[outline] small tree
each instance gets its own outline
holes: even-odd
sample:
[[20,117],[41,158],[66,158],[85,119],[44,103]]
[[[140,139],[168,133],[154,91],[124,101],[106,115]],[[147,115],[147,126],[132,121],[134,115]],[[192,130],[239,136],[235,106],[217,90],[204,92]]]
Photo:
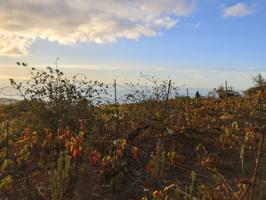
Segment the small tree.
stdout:
[[195,98],[200,98],[201,96],[198,90],[195,95]]
[[263,78],[262,74],[258,74],[253,78],[254,86],[246,90],[245,93],[247,95],[251,95],[255,94],[259,91],[263,92],[264,90],[265,92],[266,86],[266,82],[265,78]]
[[42,127],[57,128],[59,120],[65,122],[63,123],[73,128],[78,120],[79,119],[86,119],[92,116],[95,106],[100,104],[103,102],[101,96],[102,93],[106,93],[106,87],[101,83],[97,81],[88,81],[86,77],[78,74],[71,78],[67,78],[62,71],[56,68],[48,67],[44,70],[39,70],[33,67],[29,68],[26,63],[16,63],[29,71],[30,79],[24,82],[17,82],[13,79],[10,79],[11,85],[17,90],[19,95],[27,102],[33,115]]
[[232,86],[227,88],[227,90],[222,86],[220,86],[216,91],[217,95],[218,93],[219,98],[225,98],[226,96],[229,97],[240,96],[240,95],[237,91],[236,92]]
[[[168,88],[169,80],[162,80],[153,76],[145,75],[141,73],[140,76],[139,82],[135,84],[130,82],[126,84],[127,88],[129,92],[125,96],[124,94],[125,101],[124,99],[125,102],[134,103],[153,102],[164,101],[166,97],[168,92]],[[171,86],[171,94],[173,94],[169,97],[175,98],[179,96],[179,88],[172,81]]]
[[258,73],[260,74],[257,74],[253,79],[254,84],[255,82],[255,86],[265,86],[266,85],[266,81],[262,76],[262,74]]

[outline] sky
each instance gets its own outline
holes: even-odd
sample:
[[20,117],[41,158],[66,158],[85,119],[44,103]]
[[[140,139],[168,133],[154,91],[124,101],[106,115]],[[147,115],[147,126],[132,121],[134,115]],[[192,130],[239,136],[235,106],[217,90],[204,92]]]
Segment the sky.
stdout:
[[70,75],[80,72],[92,79],[96,79],[108,83],[116,79],[121,83],[127,80],[135,81],[139,76],[140,72],[162,78],[170,78],[179,85],[196,88],[216,88],[227,80],[229,85],[237,89],[242,90],[252,86],[252,77],[259,73],[266,74],[266,0],[245,0],[241,1],[233,0],[113,0],[22,0],[0,0],[0,88],[8,85],[8,79],[12,77],[18,80],[28,79],[24,69],[16,65],[16,61],[25,62],[32,66],[42,68],[46,66],[54,66],[57,59],[59,68]]

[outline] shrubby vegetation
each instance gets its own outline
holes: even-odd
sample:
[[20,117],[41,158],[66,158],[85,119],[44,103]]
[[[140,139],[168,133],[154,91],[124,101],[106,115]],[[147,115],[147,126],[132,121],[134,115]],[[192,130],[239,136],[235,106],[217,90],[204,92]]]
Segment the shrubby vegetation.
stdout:
[[13,105],[0,106],[1,127],[0,132],[0,199],[98,199],[137,200],[202,199],[206,200],[223,199],[255,199],[262,200],[266,198],[265,188],[266,174],[263,168],[266,163],[264,141],[265,125],[266,93],[264,89],[265,81],[260,74],[255,79],[255,89],[243,96],[223,94],[231,89],[218,88],[222,98],[201,97],[198,93],[195,98],[178,96],[179,89],[169,80],[161,80],[144,75],[142,77],[146,84],[126,84],[130,91],[125,97],[123,104],[111,104],[101,97],[107,95],[107,89],[104,84],[97,81],[90,81],[80,74],[68,79],[61,71],[56,68],[49,67],[42,71],[28,66],[24,63],[17,63],[29,71],[30,79],[25,82],[17,82],[11,78],[11,84],[25,100]]
[[253,79],[255,86],[250,88],[245,92],[247,96],[248,95],[252,95],[259,91],[264,91],[266,88],[266,80],[261,76],[263,75],[259,74],[257,76],[253,78]]
[[26,106],[26,109],[31,111],[32,116],[38,124],[39,128],[50,128],[55,131],[58,127],[59,122],[66,124],[75,130],[77,129],[78,119],[92,119],[94,115],[94,109],[96,105],[100,105],[104,101],[101,97],[101,93],[107,93],[106,89],[108,87],[97,81],[90,81],[84,76],[77,74],[71,78],[67,78],[62,71],[56,68],[48,67],[43,71],[37,69],[33,67],[31,68],[24,64],[17,63],[23,66],[29,73],[31,79],[24,82],[17,82],[13,79],[10,79],[11,85],[17,90],[19,95],[24,99],[22,107]]

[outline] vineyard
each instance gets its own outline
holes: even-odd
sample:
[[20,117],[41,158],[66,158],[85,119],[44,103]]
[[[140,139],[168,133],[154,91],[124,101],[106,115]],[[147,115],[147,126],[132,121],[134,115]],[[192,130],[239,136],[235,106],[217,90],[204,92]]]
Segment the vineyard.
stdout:
[[266,148],[264,144],[266,112],[266,87],[262,87],[264,81],[242,96],[228,96],[226,90],[223,98],[207,97],[182,97],[178,96],[178,88],[169,80],[159,82],[153,78],[146,78],[151,86],[128,84],[132,91],[126,95],[123,103],[111,103],[100,95],[108,93],[105,85],[96,81],[89,81],[84,77],[80,78],[76,76],[70,79],[66,78],[62,72],[57,69],[49,68],[45,71],[30,68],[23,63],[24,67],[29,70],[30,79],[26,82],[20,83],[11,78],[10,83],[18,92],[24,100],[14,104],[0,106],[0,199],[47,199],[58,200],[67,199],[112,200],[176,200],[180,199],[189,200],[266,200]]

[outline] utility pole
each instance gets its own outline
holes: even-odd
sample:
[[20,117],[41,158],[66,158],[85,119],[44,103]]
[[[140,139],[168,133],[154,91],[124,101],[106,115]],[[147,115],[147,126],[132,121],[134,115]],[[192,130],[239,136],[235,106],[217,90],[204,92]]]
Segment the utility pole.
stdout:
[[228,97],[228,87],[227,80],[225,80],[225,90],[226,104],[226,108],[228,114],[228,104],[229,106]]
[[228,87],[226,79],[225,81],[225,88],[226,96],[227,98]]

